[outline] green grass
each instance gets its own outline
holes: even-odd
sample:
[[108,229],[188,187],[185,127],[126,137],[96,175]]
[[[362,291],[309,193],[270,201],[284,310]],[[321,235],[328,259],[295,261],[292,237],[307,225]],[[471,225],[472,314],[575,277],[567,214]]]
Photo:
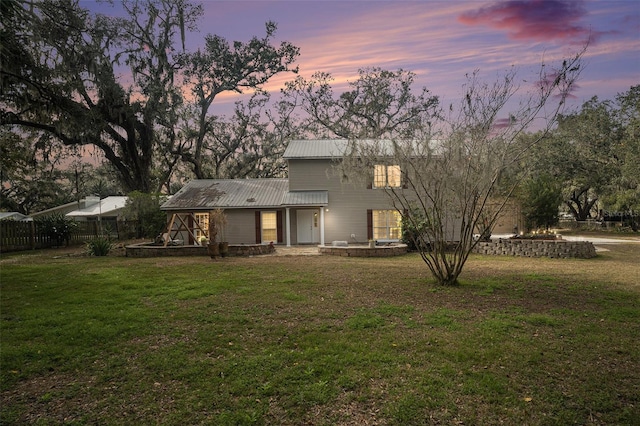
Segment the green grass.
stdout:
[[436,287],[418,256],[411,255],[392,259],[351,259],[327,257],[275,257],[239,258],[132,259],[121,257],[88,257],[54,258],[50,255],[3,255],[0,272],[1,344],[1,424],[112,424],[319,425],[354,424],[417,425],[433,424],[634,425],[640,417],[640,293],[637,268],[640,257],[638,246],[621,245],[591,261],[572,260],[471,257],[458,288]]

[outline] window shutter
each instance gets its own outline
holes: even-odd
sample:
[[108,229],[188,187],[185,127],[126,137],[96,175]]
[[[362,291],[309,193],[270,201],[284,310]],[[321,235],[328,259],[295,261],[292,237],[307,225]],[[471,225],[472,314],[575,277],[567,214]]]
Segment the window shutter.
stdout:
[[371,183],[370,181],[367,185],[367,189],[372,189],[373,187],[372,181]]
[[277,225],[276,223],[277,231],[277,242],[279,243],[283,243],[283,215],[281,210],[278,210],[276,213]]
[[369,240],[373,239],[373,217],[372,210],[368,209],[370,210],[367,210],[367,239]]
[[261,242],[261,215],[260,211],[256,211],[255,214],[255,230],[256,244],[260,244]]

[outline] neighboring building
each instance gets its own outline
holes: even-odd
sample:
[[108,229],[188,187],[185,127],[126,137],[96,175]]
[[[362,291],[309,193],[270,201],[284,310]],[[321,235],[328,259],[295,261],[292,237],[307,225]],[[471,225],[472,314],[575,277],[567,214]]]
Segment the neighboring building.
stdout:
[[392,165],[381,165],[372,170],[373,181],[368,185],[345,183],[335,168],[335,162],[341,158],[347,148],[347,140],[295,140],[290,142],[283,156],[288,162],[288,179],[192,180],[160,207],[167,212],[173,226],[171,238],[179,239],[188,244],[195,244],[199,237],[208,231],[208,212],[215,209],[223,209],[227,216],[227,224],[219,235],[218,240],[236,244],[322,244],[329,244],[333,241],[346,241],[350,243],[363,243],[370,239],[390,241],[398,241],[401,237],[401,215],[392,207],[390,199],[380,188],[384,186],[400,186],[400,167]]
[[87,208],[93,205],[97,205],[100,201],[100,198],[96,196],[87,196],[86,198],[76,201],[68,203],[38,212],[32,213],[31,217],[35,218],[49,216],[49,215],[58,214],[65,215],[68,213],[73,211]]
[[73,210],[66,213],[65,216],[78,221],[108,221],[113,222],[117,221],[123,211],[127,201],[128,197],[124,196],[109,196],[101,200],[99,197],[87,197],[81,207]]
[[32,218],[28,216],[18,212],[0,212],[0,221],[3,220],[10,220],[24,222],[28,222],[33,220]]

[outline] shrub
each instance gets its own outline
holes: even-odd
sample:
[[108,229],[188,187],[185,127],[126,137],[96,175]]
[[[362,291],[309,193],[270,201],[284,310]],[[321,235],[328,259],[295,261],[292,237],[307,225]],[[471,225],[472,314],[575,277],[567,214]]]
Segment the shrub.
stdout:
[[127,221],[133,221],[137,222],[138,228],[136,233],[138,238],[151,238],[156,236],[163,231],[167,223],[167,214],[160,209],[160,205],[164,202],[164,197],[158,194],[149,194],[135,191],[128,194],[128,199],[125,206],[124,215]]
[[104,237],[99,237],[93,240],[92,240],[87,243],[87,250],[90,256],[107,256],[112,248],[112,243],[108,238]]
[[77,228],[77,223],[61,214],[54,214],[36,219],[36,223],[44,235],[51,239],[57,246],[61,246],[64,243],[68,244],[70,240],[72,232]]

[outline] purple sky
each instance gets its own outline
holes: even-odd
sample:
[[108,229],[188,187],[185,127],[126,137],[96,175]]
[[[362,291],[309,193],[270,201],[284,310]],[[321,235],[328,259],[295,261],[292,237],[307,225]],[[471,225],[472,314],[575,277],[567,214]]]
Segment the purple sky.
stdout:
[[[205,15],[200,22],[200,33],[188,35],[188,47],[192,50],[203,44],[204,34],[217,34],[229,40],[247,41],[252,35],[263,36],[265,21],[272,20],[278,24],[277,41],[287,40],[302,49],[298,63],[301,75],[308,77],[316,71],[331,72],[337,84],[356,79],[358,68],[379,67],[391,70],[404,69],[416,72],[418,86],[424,86],[447,102],[454,101],[459,94],[466,74],[478,69],[484,78],[493,82],[498,74],[514,65],[520,78],[532,81],[542,61],[549,63],[577,51],[590,36],[591,42],[585,58],[586,65],[577,88],[573,93],[573,105],[578,106],[595,95],[602,99],[610,99],[640,82],[640,3],[636,0],[581,1],[577,0],[489,1],[296,1],[204,1]],[[277,89],[285,81],[293,78],[292,73],[275,78],[266,88]],[[218,108],[224,109],[231,96],[217,99]],[[84,1],[83,5],[90,6],[95,3]]]

